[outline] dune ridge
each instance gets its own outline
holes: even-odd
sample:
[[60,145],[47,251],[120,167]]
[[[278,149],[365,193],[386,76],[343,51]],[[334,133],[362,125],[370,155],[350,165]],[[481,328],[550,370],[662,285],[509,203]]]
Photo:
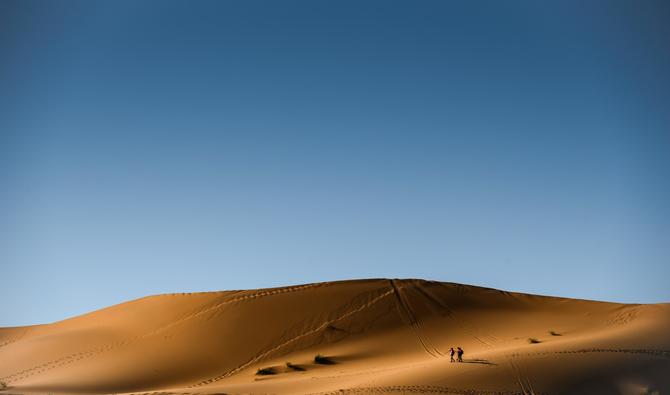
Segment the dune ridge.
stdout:
[[[670,304],[625,304],[523,294],[467,285],[412,279],[371,279],[317,283],[265,289],[156,295],[142,298],[50,324],[0,329],[0,381],[6,385],[1,393],[102,394],[117,393],[188,394],[391,394],[395,393],[478,394],[660,394],[670,392]],[[450,362],[449,348],[459,346],[465,350],[464,362]],[[314,361],[316,355],[322,355],[327,364]]]

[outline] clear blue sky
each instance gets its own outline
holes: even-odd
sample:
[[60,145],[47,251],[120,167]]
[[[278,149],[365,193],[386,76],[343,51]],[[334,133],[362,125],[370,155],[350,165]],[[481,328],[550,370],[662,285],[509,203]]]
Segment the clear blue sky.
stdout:
[[252,288],[365,277],[413,277],[474,284],[534,293],[629,302],[670,302],[670,3],[666,1],[484,1],[423,2],[302,1],[156,1],[2,1],[0,9],[0,326],[49,322],[154,293]]

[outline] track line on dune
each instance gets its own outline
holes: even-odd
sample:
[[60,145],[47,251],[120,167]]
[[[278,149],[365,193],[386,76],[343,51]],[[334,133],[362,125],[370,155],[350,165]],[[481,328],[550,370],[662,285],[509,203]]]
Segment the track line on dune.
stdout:
[[199,382],[189,386],[188,388],[198,387],[216,382],[233,375],[261,360],[280,349],[300,339],[315,333],[324,329],[329,325],[348,317],[374,305],[381,300],[394,292],[394,290],[389,290],[376,297],[355,309],[347,312],[335,318],[325,321],[317,327],[302,333],[276,346],[266,350],[255,356],[246,362],[217,376]]
[[329,282],[323,283],[315,283],[262,291],[225,300],[202,310],[197,311],[146,333],[132,337],[128,339],[111,343],[93,348],[85,351],[70,354],[3,377],[0,377],[0,380],[8,383],[12,383],[52,369],[66,365],[110,351],[119,348],[126,346],[134,342],[150,337],[198,316],[217,309],[225,305],[270,296],[280,294],[290,293],[333,284]]
[[389,281],[395,295],[396,305],[402,320],[407,320],[412,330],[415,334],[425,351],[434,358],[439,358],[445,355],[442,352],[430,343],[427,337],[422,334],[422,328],[420,322],[413,313],[408,301],[404,297],[401,293],[399,288],[395,285],[395,280],[389,280]]
[[[390,386],[381,386],[359,387],[306,394],[309,395],[368,394],[381,393],[400,393],[437,394],[472,395],[520,395],[520,392],[513,390],[484,390],[450,387],[442,386],[420,385],[394,385]],[[535,395],[545,395],[542,393],[535,393]]]
[[421,293],[428,300],[439,307],[442,310],[447,312],[446,317],[453,321],[455,325],[466,333],[477,342],[486,348],[492,348],[493,344],[500,341],[497,337],[489,333],[485,333],[475,325],[468,322],[462,317],[457,317],[457,312],[451,309],[450,306],[441,299],[433,295],[420,285],[417,285],[414,289]]
[[520,388],[523,395],[535,395],[540,394],[533,387],[533,382],[528,374],[524,374],[519,364],[514,361],[514,358],[519,357],[554,355],[576,354],[593,353],[617,353],[638,354],[649,355],[666,359],[670,359],[670,350],[644,349],[613,349],[591,348],[589,349],[583,349],[559,351],[545,351],[522,353],[514,353],[506,355],[508,362],[515,377],[515,381]]
[[30,328],[25,328],[25,330],[21,332],[21,334],[14,338],[6,341],[2,343],[0,343],[0,348],[3,347],[8,346],[8,345],[20,340],[30,331]]
[[619,326],[628,324],[633,321],[637,319],[640,310],[640,306],[633,307],[625,306],[618,309],[622,311],[620,311],[612,318],[606,321],[606,324],[615,325]]
[[569,354],[599,353],[614,353],[637,354],[644,354],[663,358],[670,359],[670,350],[650,349],[615,349],[593,348],[587,348],[585,349],[557,351],[544,351],[521,353],[513,353],[508,355],[509,357],[530,356],[554,355]]
[[527,375],[522,373],[522,369],[512,358],[508,358],[508,363],[509,363],[516,380],[515,380],[517,384],[521,389],[523,395],[534,395],[538,394],[533,390],[532,382]]

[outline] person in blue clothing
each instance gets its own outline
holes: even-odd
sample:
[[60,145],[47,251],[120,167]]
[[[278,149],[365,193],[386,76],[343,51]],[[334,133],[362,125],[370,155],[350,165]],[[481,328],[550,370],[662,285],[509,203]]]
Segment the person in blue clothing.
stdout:
[[462,348],[461,347],[457,347],[458,361],[459,362],[463,362],[462,355],[463,357],[464,352]]
[[450,362],[455,362],[454,355],[455,355],[455,351],[453,347],[451,347],[450,350]]

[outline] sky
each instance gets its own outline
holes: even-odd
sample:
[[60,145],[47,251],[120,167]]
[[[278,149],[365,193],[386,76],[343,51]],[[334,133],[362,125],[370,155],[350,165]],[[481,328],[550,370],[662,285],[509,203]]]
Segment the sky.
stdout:
[[48,323],[150,294],[256,288],[355,278],[420,278],[485,286],[513,291],[622,302],[670,302],[670,3],[666,1],[255,1],[26,1],[0,1],[0,326]]

